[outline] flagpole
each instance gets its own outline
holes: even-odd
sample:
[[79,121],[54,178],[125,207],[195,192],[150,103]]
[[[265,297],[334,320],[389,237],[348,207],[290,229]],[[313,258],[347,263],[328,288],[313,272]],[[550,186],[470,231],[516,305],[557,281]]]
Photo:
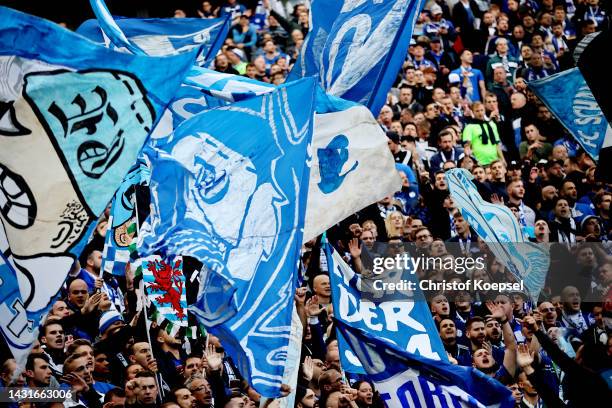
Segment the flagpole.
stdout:
[[[147,337],[147,340],[151,349],[151,353],[153,356],[153,345],[150,334],[150,330],[151,322],[149,319],[147,309],[147,301],[144,284],[144,281],[141,277],[139,289],[141,293],[145,323],[145,329]],[[138,237],[140,229],[139,222],[138,202],[137,197],[137,190],[135,186],[134,190],[133,199],[136,223],[136,237]],[[155,376],[158,383],[158,396],[162,402],[165,395],[163,391],[162,380],[161,373],[157,372],[156,371]],[[142,263],[142,260],[139,261]]]

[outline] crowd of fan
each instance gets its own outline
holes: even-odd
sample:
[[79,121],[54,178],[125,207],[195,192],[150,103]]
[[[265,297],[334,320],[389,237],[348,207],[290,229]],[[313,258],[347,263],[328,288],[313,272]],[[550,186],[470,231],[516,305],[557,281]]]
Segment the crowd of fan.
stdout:
[[[611,189],[598,179],[598,167],[527,87],[527,83],[573,66],[572,50],[583,35],[606,28],[608,20],[598,0],[428,1],[419,16],[406,60],[378,117],[403,180],[402,190],[364,209],[329,231],[330,240],[358,272],[365,273],[361,255],[386,256],[379,243],[402,253],[410,242],[420,253],[443,258],[491,254],[455,206],[444,177],[445,171],[457,167],[469,170],[484,200],[511,208],[529,241],[548,246],[551,256],[546,284],[535,304],[523,293],[472,291],[434,294],[429,305],[450,363],[473,367],[505,384],[512,392],[518,407],[566,407],[600,406],[610,399],[610,371],[612,367],[611,307],[612,255]],[[75,402],[39,404],[34,406],[227,408],[257,406],[262,398],[247,384],[217,338],[211,335],[191,339],[153,323],[149,329],[144,311],[137,312],[139,301],[133,274],[128,270],[125,278],[100,273],[108,210],[100,221],[93,238],[46,319],[21,376],[12,378],[17,365],[12,358],[2,361],[1,379],[4,386],[71,388],[77,397]],[[304,285],[294,295],[304,332],[295,407],[383,407],[382,400],[367,378],[342,371],[332,317],[330,280],[316,240],[303,248]],[[206,0],[194,14],[206,19],[231,14],[233,25],[222,51],[216,57],[213,69],[276,84],[284,82],[308,31],[309,11],[305,4],[296,4],[290,16],[277,13],[265,0],[251,11],[235,0],[228,0],[219,7]],[[473,279],[502,282],[515,278],[491,255],[486,271],[459,273],[453,270],[420,271],[419,278],[442,281]],[[190,291],[197,291],[198,281],[188,281]],[[191,11],[177,10],[174,17],[184,17]],[[265,406],[279,406],[278,398]]]

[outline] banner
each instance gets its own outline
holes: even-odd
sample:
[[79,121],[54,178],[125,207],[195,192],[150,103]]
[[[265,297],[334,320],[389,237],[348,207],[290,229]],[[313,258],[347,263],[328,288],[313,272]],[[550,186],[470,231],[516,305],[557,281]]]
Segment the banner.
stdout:
[[403,407],[436,407],[513,408],[515,403],[510,390],[497,381],[474,368],[454,365],[447,362],[430,360],[406,351],[386,340],[373,336],[364,330],[351,326],[345,322],[336,320],[338,332],[343,334],[351,348],[364,366],[369,378],[374,384],[386,406],[390,408]]
[[142,274],[148,300],[156,307],[152,317],[160,326],[164,320],[170,322],[168,330],[173,337],[181,327],[188,327],[187,314],[186,285],[185,277],[183,273],[183,264],[181,256],[172,257],[171,259],[164,259],[158,255],[152,255],[142,260]]
[[599,161],[599,154],[604,144],[608,147],[612,146],[612,129],[607,121],[584,78],[578,68],[573,68],[539,80],[529,82],[528,86],[548,108],[583,148],[595,161]]
[[449,191],[456,205],[460,210],[463,216],[477,234],[486,244],[498,260],[503,263],[516,278],[524,281],[524,285],[527,289],[532,300],[536,301],[544,285],[550,261],[549,251],[545,246],[527,241],[519,222],[510,209],[502,205],[493,204],[486,201],[482,198],[472,180],[474,177],[465,169],[456,168],[450,170],[445,173]]
[[102,271],[116,275],[124,275],[126,266],[136,254],[137,215],[135,208],[137,185],[147,186],[150,178],[150,170],[144,160],[138,159],[136,163],[129,171],[113,197],[103,251],[103,258],[101,267]]
[[[437,360],[447,361],[447,356],[439,336],[427,302],[420,291],[416,290],[410,294],[398,292],[396,296],[377,299],[364,297],[364,280],[347,265],[338,253],[330,244],[326,242],[325,251],[330,277],[334,314],[339,319],[368,332],[377,337],[385,339],[396,344],[399,348],[421,356]],[[342,333],[338,332],[341,365],[345,371],[353,373],[365,373],[358,359],[353,353]],[[404,272],[403,276],[410,278],[413,282],[418,283],[418,277],[414,274]]]
[[80,34],[95,42],[116,50],[135,54],[155,56],[164,56],[173,55],[197,49],[197,64],[201,66],[209,65],[214,59],[227,37],[231,23],[229,16],[222,18],[211,19],[193,18],[155,18],[141,19],[135,18],[113,17],[108,10],[103,0],[90,0],[94,12],[98,18],[85,21],[76,31]]
[[174,132],[172,141],[146,150],[152,164],[151,183],[151,215],[140,230],[139,249],[140,254],[151,254],[192,256],[204,264],[198,299],[192,310],[209,331],[220,338],[226,350],[250,384],[263,396],[274,397],[279,395],[284,372],[290,368],[285,364],[290,337],[294,294],[297,281],[297,266],[301,249],[309,170],[307,166],[307,147],[312,141],[315,83],[313,79],[305,79],[278,88],[274,92],[201,113],[182,123]]
[[92,224],[103,211],[136,158],[138,152],[177,88],[193,59],[191,54],[163,58],[122,54],[98,46],[51,22],[5,8],[0,8],[0,136],[0,250],[4,271],[0,285],[0,328],[15,358],[22,364],[36,335],[39,323],[46,313],[93,228]]
[[[372,114],[361,105],[328,95],[318,87],[316,97],[316,110],[313,139],[311,169],[304,241],[315,238],[329,228],[354,213],[379,200],[401,189],[401,179],[395,168],[394,161],[387,145],[387,137]],[[274,86],[238,76],[219,73],[201,68],[193,68],[185,80],[185,86],[199,87],[205,95],[200,95],[197,105],[192,97],[188,97],[183,104],[180,98],[174,98],[184,107],[203,110],[216,105],[213,99],[219,98],[227,103],[242,100],[273,91]],[[173,111],[179,110],[173,103]]]
[[318,75],[323,89],[329,94],[363,104],[377,115],[386,100],[387,93],[393,84],[406,57],[415,22],[423,5],[423,0],[369,1],[361,0],[315,0],[311,2],[310,30],[301,49],[300,54],[290,74],[288,80],[309,76]]

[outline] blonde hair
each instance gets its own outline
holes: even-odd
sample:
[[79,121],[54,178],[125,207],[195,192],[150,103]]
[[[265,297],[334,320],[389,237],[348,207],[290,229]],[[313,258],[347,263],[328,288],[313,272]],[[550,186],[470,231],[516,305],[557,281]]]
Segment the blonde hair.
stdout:
[[[385,219],[385,226],[388,238],[397,237],[403,237],[403,230],[405,222],[405,218],[403,214],[399,211],[394,211],[389,213]],[[393,225],[392,219],[397,213],[402,219],[402,226],[399,228]]]

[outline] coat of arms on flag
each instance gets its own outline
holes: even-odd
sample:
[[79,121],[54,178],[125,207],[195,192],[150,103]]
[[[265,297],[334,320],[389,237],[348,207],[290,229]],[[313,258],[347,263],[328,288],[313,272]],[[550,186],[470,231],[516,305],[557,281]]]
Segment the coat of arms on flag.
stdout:
[[160,324],[166,319],[170,324],[172,333],[182,327],[187,327],[187,313],[186,284],[185,277],[183,273],[183,264],[182,257],[178,256],[170,259],[164,259],[158,255],[154,255],[142,260],[142,274],[147,294],[148,301],[154,305],[156,310],[152,314],[153,320]]

